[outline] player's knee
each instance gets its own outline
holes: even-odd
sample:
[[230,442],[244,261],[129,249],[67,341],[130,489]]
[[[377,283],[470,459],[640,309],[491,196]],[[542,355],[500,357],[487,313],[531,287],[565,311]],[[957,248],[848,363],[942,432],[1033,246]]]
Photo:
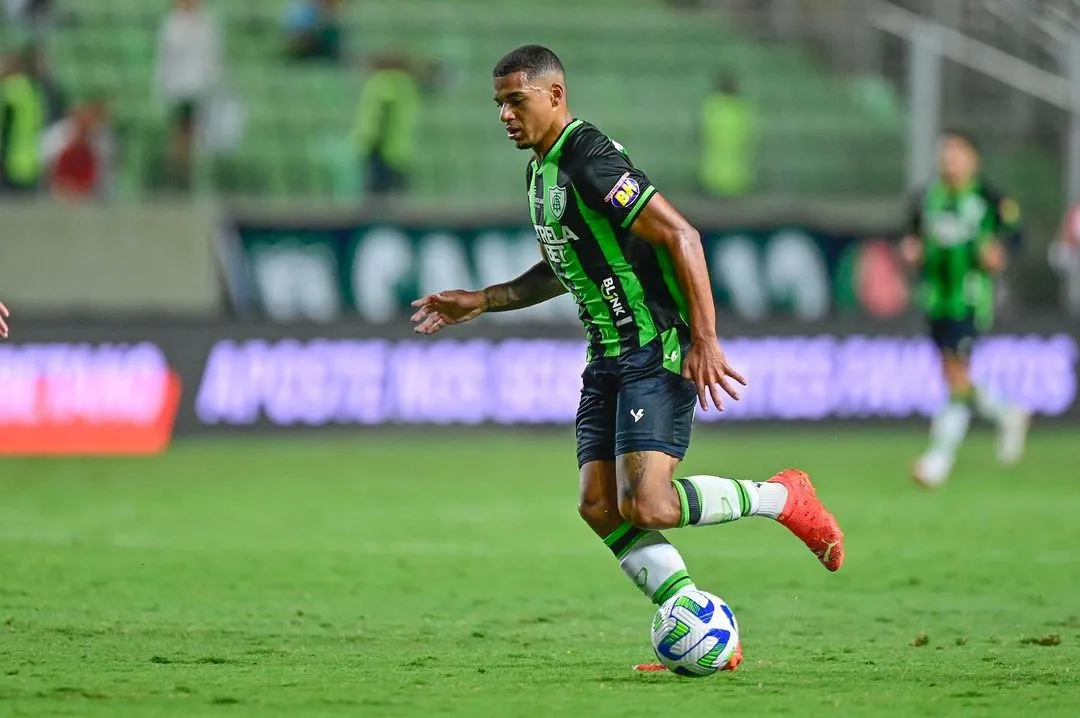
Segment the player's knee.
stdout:
[[590,525],[594,525],[600,522],[603,518],[607,508],[602,500],[587,495],[583,495],[579,498],[578,507],[578,513],[583,520]]
[[611,505],[601,496],[593,496],[583,492],[579,499],[578,506],[578,513],[583,520],[600,535],[605,535],[615,529],[622,521],[617,506]]
[[659,530],[677,527],[681,516],[680,508],[667,501],[652,497],[635,494],[625,494],[620,499],[619,510],[623,519],[638,528],[648,530]]

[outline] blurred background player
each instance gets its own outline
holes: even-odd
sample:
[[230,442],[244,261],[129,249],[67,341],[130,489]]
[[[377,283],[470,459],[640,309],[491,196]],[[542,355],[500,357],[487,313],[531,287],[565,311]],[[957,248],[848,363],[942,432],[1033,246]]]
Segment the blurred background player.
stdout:
[[940,486],[948,477],[969,426],[972,408],[998,428],[998,460],[1007,465],[1018,461],[1023,452],[1030,417],[1026,411],[997,397],[988,388],[974,385],[970,375],[970,357],[976,338],[991,327],[994,309],[994,278],[1006,268],[1007,257],[1018,249],[1020,211],[1016,202],[991,188],[982,178],[979,150],[973,137],[961,130],[949,130],[942,135],[939,147],[939,178],[915,196],[901,250],[905,262],[920,270],[920,298],[928,319],[931,338],[941,352],[943,373],[949,391],[948,400],[932,421],[930,449],[913,465],[913,478],[926,487]]
[[[797,536],[830,572],[843,564],[842,534],[834,516],[823,506],[805,473],[783,470],[764,483],[703,474],[676,479],[674,474],[689,444],[696,402],[706,411],[710,397],[717,410],[724,409],[721,391],[738,400],[734,382],[747,383],[728,363],[717,341],[713,296],[699,234],[629,159],[624,149],[590,124],[574,118],[567,105],[566,82],[562,64],[552,51],[532,44],[511,52],[497,63],[493,72],[494,96],[506,134],[517,148],[534,152],[526,172],[529,210],[544,259],[515,280],[476,291],[455,290],[435,293],[417,300],[416,331],[426,335],[490,312],[521,309],[569,292],[579,307],[589,345],[576,421],[580,515],[613,553],[625,574],[658,606],[693,585],[682,557],[660,531],[691,525],[724,524],[750,515],[775,519]],[[738,648],[727,669],[735,669],[742,656]]]

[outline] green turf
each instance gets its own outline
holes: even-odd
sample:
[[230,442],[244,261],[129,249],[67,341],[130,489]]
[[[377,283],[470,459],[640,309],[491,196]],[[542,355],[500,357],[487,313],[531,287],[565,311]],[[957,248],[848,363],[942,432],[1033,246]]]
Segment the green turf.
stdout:
[[924,442],[921,430],[734,430],[702,425],[684,470],[761,478],[789,464],[808,468],[847,532],[847,565],[830,576],[786,530],[762,518],[672,533],[699,585],[728,599],[740,619],[747,659],[740,672],[701,680],[632,673],[631,664],[650,659],[647,634],[652,610],[576,516],[573,444],[564,434],[461,432],[378,434],[367,437],[183,443],[162,459],[2,461],[0,470],[0,715],[454,716],[865,715],[1080,715],[1080,458],[1074,431],[1037,431],[1024,464],[1009,472],[993,464],[990,434],[972,436],[952,482],[936,495],[918,491],[906,478],[907,464]]

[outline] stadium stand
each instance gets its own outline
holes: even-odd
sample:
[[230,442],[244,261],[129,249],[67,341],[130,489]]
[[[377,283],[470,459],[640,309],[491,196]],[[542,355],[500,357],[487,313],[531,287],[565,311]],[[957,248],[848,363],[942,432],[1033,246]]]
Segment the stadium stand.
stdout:
[[[726,25],[715,10],[675,10],[653,0],[630,4],[604,0],[576,10],[575,24],[566,24],[559,9],[580,3],[551,0],[540,9],[504,0],[464,3],[435,0],[345,3],[346,65],[291,64],[284,59],[281,21],[286,1],[206,0],[224,27],[227,90],[242,100],[247,121],[239,144],[200,166],[198,189],[244,196],[352,199],[358,195],[360,166],[347,139],[356,114],[365,57],[389,49],[440,63],[441,71],[424,99],[413,193],[426,199],[516,199],[524,157],[508,150],[490,101],[490,66],[505,50],[528,41],[548,44],[560,52],[571,71],[571,100],[576,112],[617,137],[661,185],[673,192],[691,192],[695,187],[696,109],[718,69],[736,72],[744,93],[758,105],[761,119],[760,191],[776,195],[833,196],[892,193],[903,187],[903,118],[891,89],[879,80],[831,75],[800,49],[752,39]],[[151,92],[155,37],[168,0],[68,0],[61,4],[70,19],[57,28],[49,45],[59,79],[71,93],[104,89],[111,97],[125,143],[121,187],[128,196],[159,187],[165,119]]]

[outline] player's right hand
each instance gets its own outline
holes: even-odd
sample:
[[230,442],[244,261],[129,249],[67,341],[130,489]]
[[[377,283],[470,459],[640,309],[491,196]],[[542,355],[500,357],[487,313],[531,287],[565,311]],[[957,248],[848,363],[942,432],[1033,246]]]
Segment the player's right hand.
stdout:
[[8,335],[8,327],[5,320],[10,315],[4,304],[0,301],[0,338],[6,338]]
[[427,335],[434,334],[446,326],[457,324],[470,320],[483,313],[486,308],[483,291],[452,290],[432,294],[413,301],[411,305],[419,310],[411,317],[415,332]]
[[903,260],[906,264],[913,267],[917,267],[922,264],[924,256],[922,242],[918,237],[912,236],[907,236],[900,242],[900,253]]

